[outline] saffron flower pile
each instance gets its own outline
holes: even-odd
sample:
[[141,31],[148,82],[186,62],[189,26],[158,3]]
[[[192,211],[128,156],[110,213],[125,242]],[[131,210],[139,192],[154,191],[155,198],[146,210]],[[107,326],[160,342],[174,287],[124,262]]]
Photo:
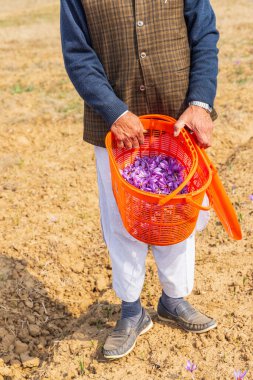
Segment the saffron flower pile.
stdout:
[[[139,189],[144,191],[151,192],[155,194],[163,194],[167,195],[174,191],[184,180],[185,169],[177,159],[170,157],[159,155],[158,156],[148,157],[139,157],[135,159],[133,163],[126,166],[121,172],[122,177],[129,183]],[[186,186],[181,190],[180,194],[184,194],[188,192]]]

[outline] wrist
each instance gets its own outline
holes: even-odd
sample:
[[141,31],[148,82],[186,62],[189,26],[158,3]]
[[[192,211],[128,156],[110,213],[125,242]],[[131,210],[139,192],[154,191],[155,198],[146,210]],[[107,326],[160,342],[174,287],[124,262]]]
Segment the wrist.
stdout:
[[129,111],[127,110],[125,111],[115,120],[113,124],[115,123],[123,116]]

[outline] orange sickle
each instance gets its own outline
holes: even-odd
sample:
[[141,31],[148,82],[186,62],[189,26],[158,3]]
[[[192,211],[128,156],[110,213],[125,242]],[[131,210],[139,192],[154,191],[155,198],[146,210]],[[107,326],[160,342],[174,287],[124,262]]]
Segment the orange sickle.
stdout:
[[216,168],[208,156],[205,150],[200,148],[197,144],[192,134],[189,134],[194,145],[198,152],[203,155],[207,162],[210,166],[212,170],[212,180],[207,190],[207,194],[209,198],[213,208],[224,228],[230,237],[235,240],[242,240],[242,233],[240,225],[237,218],[236,212],[221,181]]

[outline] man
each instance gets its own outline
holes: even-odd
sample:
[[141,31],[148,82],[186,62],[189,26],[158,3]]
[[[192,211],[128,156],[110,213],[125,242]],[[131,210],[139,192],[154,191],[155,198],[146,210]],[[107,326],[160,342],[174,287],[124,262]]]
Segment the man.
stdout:
[[[76,89],[85,102],[84,125],[83,139],[95,146],[101,219],[104,238],[110,253],[113,275],[113,287],[117,295],[122,301],[121,318],[106,340],[103,350],[105,358],[115,359],[127,355],[134,347],[137,337],[152,328],[152,321],[146,310],[141,306],[140,297],[145,274],[145,260],[148,246],[130,236],[123,226],[112,192],[108,157],[104,142],[106,134],[110,129],[115,136],[119,147],[131,148],[143,143],[143,128],[137,115],[153,113],[166,114],[178,119],[174,128],[175,137],[185,125],[193,131],[200,146],[205,148],[210,147],[215,113],[212,109],[216,91],[218,34],[215,24],[215,16],[209,0],[75,0],[61,0],[61,31],[63,52],[66,70]],[[158,305],[158,315],[160,319],[177,324],[186,330],[199,333],[204,332],[216,327],[216,322],[211,318],[199,312],[184,299],[192,290],[194,277],[195,232],[188,239],[178,244],[165,247],[153,246],[152,250],[156,261],[162,292]]]

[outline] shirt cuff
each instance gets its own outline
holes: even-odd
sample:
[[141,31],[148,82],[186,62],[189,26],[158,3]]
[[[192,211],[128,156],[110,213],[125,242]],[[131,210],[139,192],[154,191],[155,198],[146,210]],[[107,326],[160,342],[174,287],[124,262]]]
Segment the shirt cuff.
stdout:
[[203,88],[200,87],[200,86],[193,88],[193,86],[190,86],[188,95],[187,96],[187,103],[198,100],[198,101],[209,104],[213,109],[215,94],[214,88],[213,91],[207,90],[208,87],[203,84]]
[[124,111],[114,122],[114,123],[118,121],[119,119],[120,118],[128,112],[128,110]]
[[113,91],[110,91],[112,92],[106,95],[108,95],[106,101],[103,102],[102,107],[96,107],[94,106],[95,111],[97,111],[103,118],[110,127],[122,114],[128,110],[128,106],[120,99],[115,95]]

